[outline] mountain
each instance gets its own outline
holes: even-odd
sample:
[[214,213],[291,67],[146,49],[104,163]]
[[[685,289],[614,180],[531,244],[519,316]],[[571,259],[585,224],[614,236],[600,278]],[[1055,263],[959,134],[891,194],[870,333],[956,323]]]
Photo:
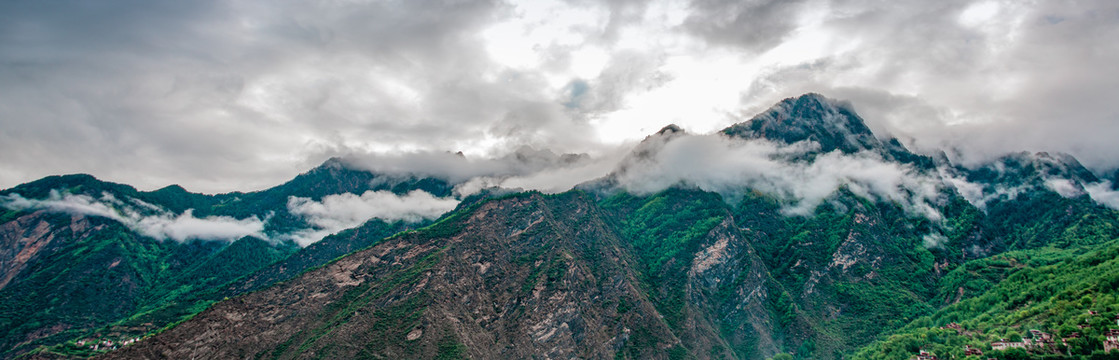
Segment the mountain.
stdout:
[[827,152],[837,150],[847,153],[870,150],[877,150],[883,148],[885,144],[877,138],[848,104],[838,102],[812,92],[795,98],[787,98],[746,122],[740,123],[724,129],[723,133],[732,136],[753,139],[763,138],[774,141],[779,141],[789,144],[807,140],[820,144],[820,151]]
[[[0,255],[0,357],[8,358],[30,351],[49,353],[62,344],[86,338],[122,339],[141,336],[191,316],[224,297],[251,291],[288,278],[400,231],[422,225],[374,220],[368,232],[357,238],[340,234],[303,249],[283,236],[289,231],[313,227],[288,209],[289,198],[302,197],[318,200],[330,195],[382,190],[402,194],[419,189],[446,197],[452,187],[444,181],[430,178],[388,177],[350,168],[337,158],[332,160],[277,187],[257,192],[210,195],[191,193],[176,185],[149,192],[139,191],[130,186],[101,181],[89,175],[52,176],[0,192]],[[225,239],[199,238],[183,235],[202,225],[236,231]]]
[[272,244],[248,236],[229,245],[205,241],[178,242],[153,240],[140,235],[115,220],[99,217],[37,211],[25,214],[11,215],[14,219],[1,225],[5,284],[0,290],[0,346],[8,357],[42,346],[62,342],[174,298],[196,287],[230,280],[279,259],[295,251],[294,245]]
[[[223,302],[182,325],[155,336],[155,340],[107,354],[106,358],[164,357],[274,357],[315,356],[337,358],[460,358],[522,358],[537,354],[550,357],[610,357],[617,353],[645,357],[679,350],[678,341],[664,325],[642,292],[630,258],[588,198],[578,193],[549,196],[527,193],[487,201],[461,210],[427,228],[397,236],[277,286],[230,301]],[[205,329],[226,328],[219,337]]]
[[860,152],[872,152],[891,160],[917,164],[924,168],[931,168],[935,166],[933,158],[917,155],[906,149],[897,139],[892,137],[881,139],[872,132],[850,103],[830,99],[814,92],[797,97],[784,99],[777,104],[747,121],[733,125],[720,132],[731,137],[749,139],[762,139],[789,144],[805,141],[813,142],[819,146],[819,152],[824,153],[838,151],[848,154]]
[[[1003,187],[1001,193],[1008,195],[1017,190],[1022,190],[1014,188],[1029,186],[1037,188],[1049,187],[1055,191],[1084,193],[1084,185],[1099,182],[1099,178],[1084,166],[1074,157],[1068,154],[1040,152],[1036,153],[1020,152],[1002,156],[991,162],[970,170],[966,171],[967,180],[985,185],[998,193],[997,187]],[[1054,184],[1053,181],[1062,181],[1064,184]]]
[[[220,356],[433,357],[442,349],[470,357],[527,357],[531,355],[630,358],[670,357],[765,358],[784,351],[827,358],[872,341],[880,331],[902,327],[906,322],[931,311],[939,267],[963,257],[958,250],[925,249],[920,236],[933,227],[927,219],[907,213],[899,205],[865,200],[843,190],[811,217],[788,217],[781,212],[780,200],[757,193],[732,204],[721,195],[696,189],[675,188],[646,196],[613,191],[601,195],[577,191],[553,196],[528,193],[486,200],[474,206],[465,207],[433,227],[400,236],[342,258],[327,267],[217,307],[151,340],[112,356],[194,356],[190,349],[245,351]],[[945,240],[947,245],[967,248],[974,237],[976,216],[957,195],[955,207],[946,206],[943,212],[959,218],[964,227]],[[688,134],[669,125],[634,149],[629,166],[651,159],[663,144]],[[610,278],[624,287],[606,288],[599,282],[576,282],[559,295],[539,280],[568,285],[572,268],[589,269],[588,280]],[[201,329],[211,328],[288,329],[263,337],[212,337]],[[432,261],[428,264],[399,261],[400,266],[385,266],[387,249]],[[603,313],[619,318],[619,306],[653,321],[634,325],[623,318],[603,321]],[[534,298],[553,299],[557,303],[523,305],[530,289]],[[493,280],[477,279],[482,268],[502,275]],[[548,321],[517,314],[551,314],[559,319]],[[572,222],[559,219],[560,215],[584,214],[588,217]],[[342,269],[348,274],[341,287],[335,275]],[[485,210],[529,207],[537,211]],[[597,269],[620,269],[621,273],[600,274]],[[578,306],[568,299],[596,299]],[[589,247],[594,251],[573,249],[569,243]],[[610,263],[587,254],[605,254]],[[541,254],[520,263],[523,254]],[[527,232],[542,240],[522,239]],[[601,329],[601,333],[587,334],[585,329]],[[454,231],[443,229],[461,221]],[[556,229],[587,232],[571,234]]]
[[233,193],[225,195],[234,197],[233,203],[224,208],[215,208],[212,213],[216,215],[244,216],[265,214],[269,212],[274,212],[271,228],[267,229],[280,232],[293,230],[307,225],[299,217],[291,214],[287,209],[288,200],[293,196],[307,198],[320,202],[324,196],[348,193],[360,195],[368,191],[389,191],[400,196],[414,190],[421,190],[438,197],[450,196],[454,185],[442,179],[428,177],[398,176],[378,174],[346,165],[344,159],[332,158],[321,165],[281,185],[261,191],[249,193]]
[[[972,261],[954,270],[944,281],[978,291],[977,295],[965,298],[956,298],[953,303],[927,316],[922,317],[875,343],[859,351],[854,358],[865,359],[905,359],[922,350],[931,352],[942,358],[965,358],[966,346],[983,351],[984,358],[1017,359],[1115,359],[1118,353],[1105,354],[1102,350],[1108,332],[1116,327],[1119,310],[1119,242],[1113,240],[1099,246],[1069,249],[1039,249],[1012,252],[985,259]],[[1000,341],[1016,343],[1023,348],[993,349],[992,344]]]
[[[98,216],[41,208],[0,212],[0,240],[13,245],[1,249],[0,270],[16,274],[8,287],[44,284],[40,302],[0,287],[4,316],[51,319],[65,300],[53,287],[117,286],[108,298],[86,291],[87,309],[111,309],[115,315],[60,331],[37,319],[32,336],[56,332],[6,352],[37,357],[174,358],[430,358],[909,359],[923,349],[947,358],[966,358],[964,344],[1000,358],[1100,358],[1107,320],[1117,312],[1114,260],[1119,233],[1119,213],[1094,197],[1115,190],[1069,155],[1019,152],[974,167],[955,166],[942,155],[915,154],[890,137],[874,134],[849,104],[810,94],[785,100],[753,118],[712,135],[694,135],[670,125],[643,140],[608,175],[559,194],[492,189],[462,199],[457,208],[433,222],[407,223],[374,219],[302,248],[266,240],[315,225],[287,208],[292,197],[324,201],[337,194],[383,190],[402,195],[419,188],[437,196],[450,195],[454,184],[443,180],[371,173],[334,159],[276,188],[250,193],[199,195],[174,186],[148,193],[79,176],[0,192],[10,203],[31,199],[129,207],[118,216]],[[268,219],[259,231],[231,242],[158,240],[143,236],[128,216],[180,216],[188,211],[200,219]],[[99,238],[131,267],[150,266],[165,292],[151,292],[152,285],[124,286],[150,272],[122,273],[101,255],[72,270],[87,250],[21,263],[23,248],[50,249],[54,241],[25,241],[27,233],[79,243]],[[1061,337],[1081,336],[1068,346],[1003,352],[990,347],[998,339],[1034,338],[1030,329]],[[141,338],[113,352],[92,351],[85,340]],[[106,306],[117,299],[142,299],[140,306]],[[77,274],[48,282],[47,275],[67,271]],[[25,273],[45,278],[28,283]]]

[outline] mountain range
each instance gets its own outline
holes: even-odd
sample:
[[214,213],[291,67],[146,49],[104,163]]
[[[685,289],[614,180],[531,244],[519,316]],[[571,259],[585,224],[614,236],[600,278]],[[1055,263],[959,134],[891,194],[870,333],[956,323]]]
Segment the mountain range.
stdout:
[[[898,139],[872,132],[851,104],[807,93],[784,101],[750,119],[713,134],[692,134],[671,125],[649,136],[605,171],[560,192],[477,186],[479,177],[449,176],[450,171],[388,171],[351,158],[334,158],[280,186],[256,192],[204,195],[173,186],[149,192],[83,175],[53,176],[0,191],[0,358],[359,358],[908,359],[924,351],[945,358],[1107,358],[1108,330],[1119,327],[1119,191],[1119,174],[1096,174],[1067,154],[1016,152],[978,165],[955,165],[944,153],[920,154],[907,149]],[[563,172],[594,160],[588,157],[537,152],[510,158],[521,172],[489,176],[490,180],[521,176],[524,185],[535,171]],[[1002,341],[1023,345],[1002,350],[993,344]]]

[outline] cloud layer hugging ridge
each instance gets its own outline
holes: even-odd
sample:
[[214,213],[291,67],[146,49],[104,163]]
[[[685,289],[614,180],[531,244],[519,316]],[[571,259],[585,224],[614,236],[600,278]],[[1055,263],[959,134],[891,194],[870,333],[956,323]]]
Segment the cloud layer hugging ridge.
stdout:
[[415,190],[401,196],[385,191],[368,191],[360,195],[348,193],[327,196],[317,202],[308,198],[290,197],[287,205],[290,213],[306,218],[315,228],[296,232],[290,236],[303,247],[317,241],[328,235],[346,229],[355,227],[371,219],[379,219],[388,222],[398,221],[415,222],[426,219],[434,219],[455,208],[460,201],[453,198],[438,198],[422,190]]
[[707,191],[732,193],[748,189],[755,189],[791,202],[785,210],[788,214],[807,215],[842,186],[865,198],[897,202],[913,213],[936,219],[940,216],[931,206],[941,198],[945,183],[935,174],[921,173],[909,165],[886,161],[876,154],[865,152],[848,155],[838,151],[820,154],[809,159],[802,159],[806,155],[819,149],[814,142],[802,142],[786,145],[763,140],[745,140],[719,135],[680,135],[668,137],[662,135],[661,139],[651,138],[644,143],[644,155],[629,158],[615,175],[619,185],[629,191],[641,194],[656,192],[675,185],[694,186]]
[[0,198],[0,205],[12,210],[43,210],[90,216],[104,217],[118,221],[138,233],[158,239],[170,239],[181,242],[193,239],[231,241],[247,236],[267,239],[263,232],[265,222],[256,217],[240,219],[224,216],[195,217],[190,209],[179,215],[172,214],[153,205],[134,200],[135,204],[128,204],[105,192],[99,200],[87,195],[63,194],[53,189],[46,199],[27,199],[17,194],[11,194]]

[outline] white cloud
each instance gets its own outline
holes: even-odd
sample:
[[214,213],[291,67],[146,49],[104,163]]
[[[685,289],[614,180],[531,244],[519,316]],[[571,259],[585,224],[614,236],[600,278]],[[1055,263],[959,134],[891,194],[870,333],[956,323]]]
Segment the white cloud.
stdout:
[[12,210],[32,210],[41,209],[49,211],[108,218],[118,221],[138,233],[158,239],[170,239],[181,242],[193,239],[231,241],[247,236],[268,239],[263,233],[264,222],[255,217],[240,219],[224,216],[194,217],[191,209],[177,216],[153,205],[132,199],[144,209],[137,209],[107,193],[103,193],[99,200],[87,195],[64,194],[52,189],[46,199],[28,199],[14,193],[0,198],[0,205]]
[[1109,181],[1098,182],[1100,183],[1089,184],[1084,187],[1092,199],[1096,202],[1114,209],[1119,210],[1119,191],[1113,190],[1112,186],[1113,184]]
[[602,153],[595,157],[585,156],[571,158],[567,161],[558,163],[551,166],[514,174],[502,174],[478,176],[460,184],[455,187],[455,193],[460,196],[468,196],[486,188],[495,187],[510,189],[535,190],[547,193],[558,193],[567,191],[582,183],[594,180],[607,175],[616,168],[630,148],[626,146],[618,146]]
[[344,229],[355,227],[371,219],[379,219],[391,222],[400,220],[408,222],[417,222],[424,219],[434,219],[455,208],[460,201],[453,198],[439,198],[421,190],[415,190],[401,196],[385,191],[368,191],[360,195],[347,193],[326,196],[320,201],[314,201],[310,198],[290,197],[287,206],[292,214],[303,217],[316,227],[291,234],[292,239],[304,246],[318,241],[328,235]]
[[968,181],[964,178],[953,174],[942,168],[938,170],[942,179],[943,179],[950,185],[963,197],[971,204],[983,210],[987,201],[987,196],[984,195],[984,191],[982,186]]
[[[263,232],[264,222],[255,217],[243,219],[237,219],[226,216],[211,216],[203,218],[194,217],[193,210],[189,209],[176,216],[168,214],[140,217],[138,221],[132,226],[145,235],[157,238],[169,238],[181,242],[191,239],[232,241],[247,236],[267,239]],[[135,217],[129,219],[134,221]]]
[[810,160],[798,159],[819,148],[815,143],[807,142],[785,145],[762,140],[745,140],[718,135],[679,135],[669,138],[647,140],[644,145],[651,148],[637,150],[640,155],[629,158],[614,175],[622,188],[638,194],[656,192],[675,185],[694,186],[707,191],[733,193],[749,188],[772,194],[791,202],[784,209],[788,214],[807,215],[842,186],[860,196],[899,203],[908,211],[936,220],[941,216],[931,205],[939,200],[944,183],[937,175],[918,172],[908,165],[885,161],[877,155],[865,152],[847,155],[838,151],[816,155]]
[[1053,178],[1047,178],[1045,182],[1046,187],[1058,193],[1063,197],[1069,198],[1082,195],[1084,191],[1081,186],[1074,182],[1067,179]]
[[928,249],[937,248],[943,248],[943,245],[948,241],[947,237],[941,234],[937,233],[931,233],[923,236],[922,241],[923,246]]
[[342,158],[347,165],[381,174],[432,177],[446,180],[452,183],[458,183],[479,177],[504,177],[526,175],[554,168],[576,165],[588,159],[585,154],[556,154],[549,150],[540,150],[525,146],[498,157],[470,156],[459,153],[424,151],[389,153],[351,153]]
[[469,155],[494,155],[525,145],[567,153],[593,153],[600,147],[637,139],[670,122],[701,133],[718,129],[786,97],[812,91],[853,101],[875,130],[889,129],[920,149],[960,149],[949,154],[972,162],[1023,149],[1071,152],[1095,170],[1119,166],[1113,95],[1119,87],[1119,75],[1101,70],[1119,61],[1118,25],[1108,16],[1119,6],[1114,2],[903,1],[888,7],[872,1],[729,1],[723,0],[438,2],[278,1],[263,5],[239,2],[99,2],[98,6],[66,6],[75,0],[60,3],[0,2],[0,109],[0,188],[52,174],[82,172],[152,190],[172,182],[206,192],[260,189],[277,183],[330,157],[354,151],[385,154],[462,151]]

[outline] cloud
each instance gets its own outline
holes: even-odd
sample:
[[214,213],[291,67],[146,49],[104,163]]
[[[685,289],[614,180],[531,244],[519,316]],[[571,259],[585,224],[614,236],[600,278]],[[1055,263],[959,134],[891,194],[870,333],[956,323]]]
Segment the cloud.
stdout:
[[92,197],[85,195],[79,195],[67,194],[63,195],[56,190],[51,190],[48,198],[43,200],[31,199],[27,199],[16,193],[12,193],[1,199],[3,206],[11,210],[45,209],[51,211],[111,218],[116,219],[122,218],[117,212],[108,206],[100,202],[95,201]]
[[1083,187],[1076,183],[1067,179],[1050,178],[1045,180],[1046,187],[1056,192],[1063,197],[1070,198],[1079,196],[1084,194],[1084,190]]
[[360,195],[346,193],[326,196],[319,201],[293,196],[288,199],[287,209],[291,214],[305,218],[313,227],[295,230],[290,233],[265,233],[264,228],[267,220],[254,216],[242,219],[222,216],[195,217],[191,208],[179,214],[172,213],[161,207],[135,199],[120,199],[107,192],[99,198],[81,194],[62,193],[53,189],[45,199],[29,199],[15,193],[0,197],[0,206],[13,210],[42,210],[112,219],[145,236],[163,240],[168,239],[180,242],[191,240],[234,241],[247,236],[268,240],[291,240],[302,246],[307,246],[333,233],[358,226],[371,219],[412,222],[436,218],[456,207],[460,201],[452,197],[438,198],[419,189],[399,196],[387,191],[368,191]]
[[461,196],[473,194],[485,188],[498,187],[509,189],[535,190],[547,193],[558,193],[570,190],[576,186],[602,177],[610,173],[624,154],[621,150],[600,157],[584,159],[567,165],[548,168],[525,174],[501,177],[487,176],[476,177],[455,187],[456,192]]
[[1110,181],[1102,181],[1102,182],[1086,185],[1085,189],[1093,200],[1100,204],[1119,210],[1119,191],[1115,190]]
[[169,238],[181,242],[191,239],[232,241],[247,236],[268,239],[263,233],[264,223],[255,217],[240,219],[224,216],[214,216],[199,218],[193,216],[192,210],[188,209],[181,214],[176,216],[165,215],[141,217],[133,227],[143,234],[156,238]]
[[[811,91],[850,101],[881,137],[888,131],[919,151],[946,150],[954,161],[975,164],[1014,150],[1071,152],[1095,170],[1119,167],[1119,125],[1112,95],[1119,90],[1119,73],[1100,70],[1119,62],[1118,4],[1112,1],[1020,2],[986,0],[902,1],[887,7],[876,1],[591,0],[587,1],[274,1],[266,5],[220,1],[65,1],[57,2],[2,2],[0,10],[0,188],[52,174],[82,172],[151,190],[175,182],[199,192],[246,191],[272,186],[333,156],[357,153],[403,157],[461,151],[473,159],[498,159],[522,147],[606,157],[616,145],[640,138],[670,122],[702,134],[741,121],[783,98]],[[525,172],[493,169],[501,178],[525,176]]]
[[[1077,1],[1069,3],[985,1],[907,2],[885,7],[866,1],[824,2],[796,14],[809,16],[770,50],[777,54],[782,47],[801,46],[803,61],[769,68],[757,77],[744,95],[747,111],[763,108],[779,98],[812,90],[852,101],[877,130],[887,130],[924,150],[946,149],[958,162],[979,163],[1018,150],[1067,152],[1075,155],[1090,167],[1101,170],[1119,166],[1115,156],[1119,146],[1111,140],[1119,130],[1113,103],[1105,95],[1119,89],[1119,75],[1101,73],[1100,69],[1119,60],[1119,45],[1100,42],[1119,33],[1119,24],[1113,19],[1119,5],[1106,1]],[[751,50],[755,43],[747,42],[740,47]]]
[[341,159],[349,166],[382,174],[434,177],[457,183],[481,176],[501,177],[534,173],[547,169],[571,165],[588,159],[586,154],[556,154],[549,150],[540,150],[525,146],[499,157],[489,157],[467,156],[461,153],[426,151],[382,154],[368,153],[351,153]]
[[684,23],[684,29],[700,37],[710,41],[742,47],[755,52],[764,51],[779,45],[789,34],[797,29],[800,15],[804,13],[809,2],[801,0],[791,1],[748,1],[726,0],[697,0],[691,2],[692,11],[687,17]]
[[945,184],[938,175],[921,173],[908,165],[883,160],[880,156],[867,152],[848,155],[838,151],[807,156],[818,149],[818,144],[808,141],[785,145],[763,140],[746,140],[718,135],[674,135],[651,136],[613,175],[619,186],[630,192],[647,194],[678,185],[693,186],[707,191],[730,193],[753,189],[774,195],[789,202],[784,212],[796,215],[808,215],[838,189],[844,187],[862,197],[899,203],[910,212],[937,220],[941,216],[932,206],[940,201]]
[[943,248],[943,245],[948,242],[948,238],[942,234],[936,233],[931,233],[923,236],[922,239],[922,244],[926,249],[939,248]]
[[379,219],[390,222],[397,221],[416,222],[426,219],[434,219],[455,208],[460,202],[453,198],[439,198],[421,190],[415,190],[401,196],[385,191],[368,191],[360,195],[347,193],[327,196],[318,202],[307,198],[290,196],[287,206],[292,215],[302,216],[316,227],[296,232],[289,236],[303,247],[318,241],[330,234],[360,225],[371,219]]
[[964,177],[955,174],[942,167],[937,170],[943,180],[956,189],[957,193],[973,205],[984,210],[990,196],[984,193],[984,189],[982,185],[967,181]]
[[240,219],[224,216],[194,217],[191,210],[175,215],[153,205],[135,200],[143,209],[137,209],[105,192],[99,200],[87,195],[64,194],[52,189],[47,199],[27,199],[18,194],[13,193],[0,198],[0,205],[12,210],[42,210],[108,218],[119,222],[140,234],[158,239],[170,239],[180,242],[195,239],[204,240],[232,241],[248,236],[267,239],[263,232],[264,222],[255,217]]
[[548,192],[560,192],[569,190],[578,184],[606,175],[626,153],[631,143],[600,147],[596,155],[582,154],[557,154],[549,150],[540,150],[525,146],[498,157],[470,156],[457,153],[426,151],[384,154],[352,153],[341,158],[348,166],[381,174],[401,176],[434,177],[456,184],[455,193],[462,198],[489,187],[503,187],[513,189],[538,190]]
[[179,4],[111,1],[94,5],[74,3],[47,7],[29,3],[0,5],[0,107],[6,115],[0,119],[4,186],[53,173],[89,172],[104,178],[153,188],[176,182],[205,191],[253,190],[273,185],[342,151],[505,151],[529,144],[558,150],[591,147],[587,124],[569,119],[547,79],[540,72],[514,70],[492,61],[480,33],[498,19],[515,15],[510,8],[496,1],[436,2],[322,2],[282,1],[266,6],[205,1]]

